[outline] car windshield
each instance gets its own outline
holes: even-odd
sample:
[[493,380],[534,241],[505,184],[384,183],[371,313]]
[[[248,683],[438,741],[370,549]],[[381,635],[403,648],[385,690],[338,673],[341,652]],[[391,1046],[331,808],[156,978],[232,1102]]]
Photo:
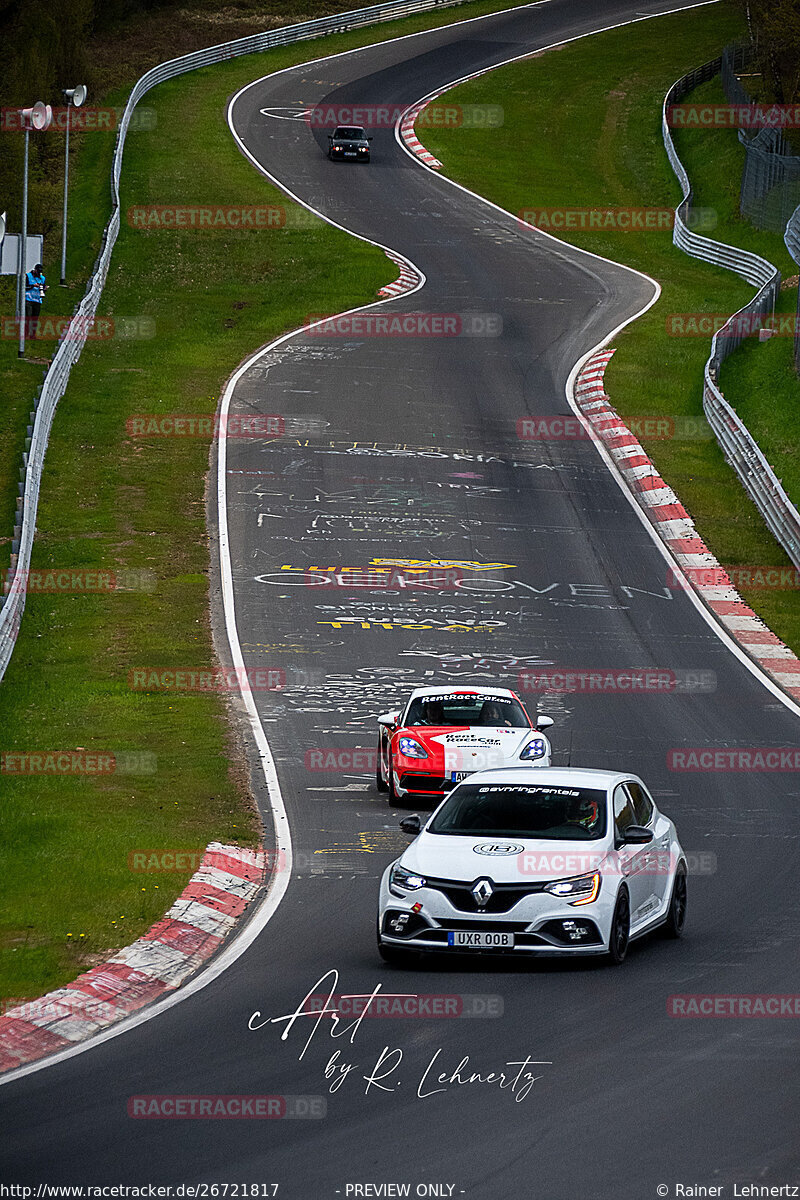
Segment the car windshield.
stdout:
[[360,127],[337,127],[334,133],[334,138],[355,140],[360,139],[364,139],[365,135],[364,129]]
[[464,783],[451,793],[426,831],[434,834],[518,837],[547,840],[598,840],[604,836],[606,829],[606,793],[602,790],[579,787],[564,787],[549,785],[493,784],[478,784]]
[[404,726],[468,726],[530,728],[530,723],[520,703],[511,697],[499,695],[454,694],[442,695],[416,697],[410,705],[404,722]]

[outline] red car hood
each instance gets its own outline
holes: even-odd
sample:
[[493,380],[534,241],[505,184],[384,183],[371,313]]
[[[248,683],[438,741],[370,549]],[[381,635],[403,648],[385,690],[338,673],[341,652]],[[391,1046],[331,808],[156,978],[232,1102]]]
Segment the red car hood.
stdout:
[[428,750],[429,759],[417,760],[419,769],[432,773],[440,773],[454,771],[472,771],[518,764],[521,750],[533,736],[542,736],[540,732],[531,728],[487,727],[483,726],[441,727],[424,726],[405,728],[399,731],[399,736],[411,736]]

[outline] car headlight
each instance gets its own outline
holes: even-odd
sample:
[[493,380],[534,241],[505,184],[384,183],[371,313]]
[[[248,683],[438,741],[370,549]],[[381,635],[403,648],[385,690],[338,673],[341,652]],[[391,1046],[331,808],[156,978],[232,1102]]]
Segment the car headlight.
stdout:
[[335,151],[341,151],[342,147],[338,145],[333,145],[332,149]]
[[406,757],[421,759],[428,758],[428,754],[424,747],[419,744],[414,738],[404,736],[399,739],[399,750],[402,755]]
[[546,753],[546,743],[543,738],[538,737],[531,740],[524,748],[519,756],[521,760],[529,760],[543,757]]
[[424,878],[408,871],[397,863],[391,869],[389,881],[390,887],[399,888],[406,890],[416,890],[425,886],[426,882]]
[[597,898],[601,885],[601,872],[595,872],[591,874],[552,882],[545,885],[543,891],[567,899],[571,905],[578,906],[594,902]]

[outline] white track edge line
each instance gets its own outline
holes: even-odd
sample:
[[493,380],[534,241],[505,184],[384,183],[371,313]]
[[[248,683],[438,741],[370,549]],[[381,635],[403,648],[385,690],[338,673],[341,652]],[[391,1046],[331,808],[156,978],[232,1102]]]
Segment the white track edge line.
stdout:
[[749,671],[762,684],[796,716],[800,716],[800,705],[785,693],[780,687],[737,642],[716,614],[709,609],[697,593],[693,584],[689,581],[679,563],[652,524],[627,483],[618,466],[578,405],[573,394],[574,383],[584,364],[595,354],[610,342],[625,325],[620,325],[579,360],[572,369],[566,385],[566,398],[576,416],[580,420],[624,495],[670,568],[681,581],[682,589],[701,616],[726,647]]

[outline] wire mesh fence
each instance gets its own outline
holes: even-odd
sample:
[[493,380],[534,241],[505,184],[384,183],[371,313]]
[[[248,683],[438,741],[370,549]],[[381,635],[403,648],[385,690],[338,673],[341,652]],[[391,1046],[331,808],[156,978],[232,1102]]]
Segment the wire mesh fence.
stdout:
[[[784,238],[788,250],[795,263],[800,266],[800,206],[797,207],[787,223]],[[794,361],[796,370],[800,375],[800,289],[799,287],[797,310],[794,334]]]
[[795,106],[758,105],[743,85],[739,75],[754,64],[754,54],[751,46],[733,45],[726,48],[721,57],[721,79],[728,102],[759,114],[766,124],[754,132],[741,128],[738,135],[746,153],[740,192],[740,212],[758,228],[782,234],[789,219],[800,202],[800,157],[794,153],[780,125]]

